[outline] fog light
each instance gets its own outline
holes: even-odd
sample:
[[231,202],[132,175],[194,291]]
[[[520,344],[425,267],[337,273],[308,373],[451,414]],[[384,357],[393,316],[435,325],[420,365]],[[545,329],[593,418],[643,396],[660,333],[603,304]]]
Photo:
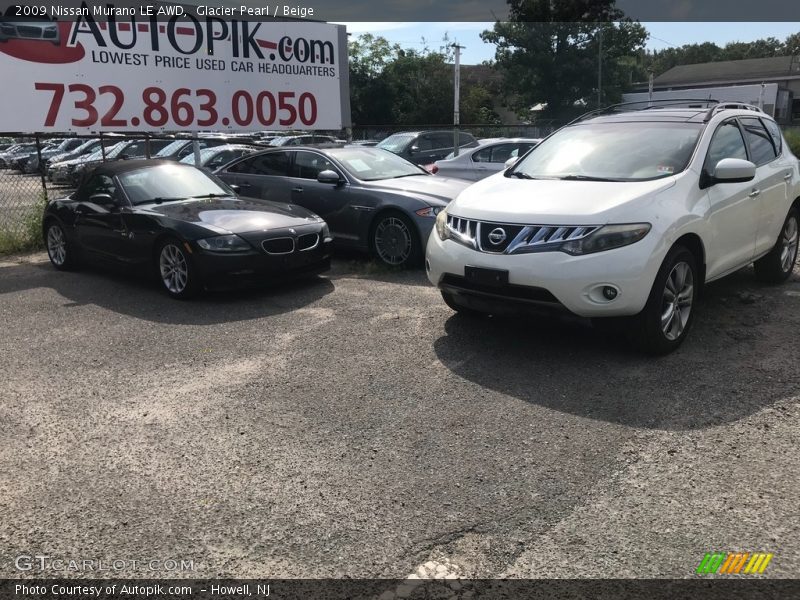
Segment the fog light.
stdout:
[[603,296],[606,300],[611,301],[615,299],[618,295],[618,291],[614,287],[608,286],[604,286],[602,290]]

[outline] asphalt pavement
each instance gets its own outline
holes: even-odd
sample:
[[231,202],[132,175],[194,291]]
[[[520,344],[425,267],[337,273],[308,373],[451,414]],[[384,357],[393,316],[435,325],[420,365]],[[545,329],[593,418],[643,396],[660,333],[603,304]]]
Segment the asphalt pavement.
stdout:
[[[452,314],[421,271],[387,272],[360,258],[338,259],[328,276],[267,289],[209,294],[193,302],[172,301],[150,281],[91,269],[73,273],[54,272],[43,254],[0,260],[0,576],[105,576],[109,573],[19,571],[14,560],[21,555],[46,555],[63,559],[191,561],[192,569],[167,573],[174,577],[401,577],[440,566],[463,577],[691,577],[707,551],[773,552],[765,577],[795,577],[800,567],[800,371],[800,272],[782,287],[764,287],[746,270],[709,287],[688,340],[679,351],[660,359],[638,355],[621,339],[597,332],[579,319],[475,320]],[[163,576],[126,567],[118,576]]]

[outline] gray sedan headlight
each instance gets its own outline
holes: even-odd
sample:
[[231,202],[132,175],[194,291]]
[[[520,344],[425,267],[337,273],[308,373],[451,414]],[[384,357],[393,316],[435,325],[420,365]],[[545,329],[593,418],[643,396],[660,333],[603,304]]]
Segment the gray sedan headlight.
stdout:
[[652,226],[648,223],[606,225],[584,238],[565,242],[559,249],[571,255],[580,255],[609,250],[632,244],[641,240],[650,230]]
[[252,249],[250,245],[244,240],[238,236],[232,234],[230,235],[216,236],[197,240],[197,243],[202,249],[214,252],[244,252]]

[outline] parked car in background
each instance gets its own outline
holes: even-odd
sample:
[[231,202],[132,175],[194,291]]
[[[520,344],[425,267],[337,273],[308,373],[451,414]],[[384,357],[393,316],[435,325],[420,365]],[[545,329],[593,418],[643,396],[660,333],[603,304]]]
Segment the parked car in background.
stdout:
[[133,160],[106,163],[96,168],[73,194],[50,202],[44,211],[43,233],[51,263],[59,270],[75,268],[84,260],[97,260],[116,265],[127,272],[133,265],[152,270],[167,293],[176,299],[188,298],[205,287],[242,281],[260,281],[268,278],[319,273],[329,268],[331,239],[325,221],[299,206],[238,198],[231,189],[209,174],[195,167],[165,160]]
[[[397,133],[389,136],[378,143],[377,147],[394,153],[418,165],[426,165],[442,159],[454,151],[453,131],[440,130],[438,131],[422,131]],[[459,132],[459,148],[470,148],[478,146],[478,142],[471,134],[464,132]]]
[[4,152],[0,153],[0,168],[11,168],[13,163],[24,156],[25,158],[32,152],[36,151],[36,143],[22,143],[13,146]]
[[289,146],[303,146],[327,144],[336,144],[341,142],[337,138],[327,135],[311,134],[284,136],[273,138],[270,142],[270,146],[278,147]]
[[42,161],[47,161],[52,157],[72,151],[84,144],[85,140],[80,138],[68,138],[57,143],[54,143],[42,148],[40,152],[32,152],[22,166],[23,173],[32,173],[40,171],[40,164],[39,157],[41,156]]
[[45,160],[45,164],[46,172],[49,179],[52,165],[90,154],[100,149],[102,142],[99,138],[86,139],[84,138],[81,145],[70,151],[53,155]]
[[419,167],[389,152],[375,148],[333,148],[325,149],[302,147],[301,148],[265,150],[242,158],[217,171],[217,175],[228,184],[235,185],[243,195],[302,206],[326,219],[337,244],[371,251],[376,258],[388,265],[402,267],[413,266],[421,262],[424,245],[439,211],[468,186],[470,182],[431,175]]
[[[189,156],[194,154],[194,144],[193,140],[180,139],[171,141],[155,154],[153,154],[153,158],[180,161]],[[201,151],[206,148],[209,148],[226,145],[233,143],[240,143],[232,138],[221,136],[217,137],[208,135],[198,139],[198,146]]]
[[800,174],[797,162],[774,120],[753,106],[708,103],[710,108],[653,107],[634,112],[623,105],[592,114],[556,132],[509,169],[474,184],[440,214],[427,248],[427,274],[452,309],[469,314],[503,312],[516,307],[546,307],[596,319],[598,324],[623,323],[634,342],[647,352],[666,353],[682,344],[693,322],[699,290],[707,283],[755,262],[755,277],[768,283],[781,283],[791,276],[797,259],[800,212]]
[[[232,161],[245,155],[250,154],[258,150],[257,147],[246,145],[227,144],[204,149],[200,151],[200,167],[212,172]],[[192,153],[179,161],[186,164],[195,165],[195,155]]]
[[528,138],[492,138],[490,139],[479,140],[479,146],[474,149],[470,148],[459,152],[459,156],[454,157],[452,153],[442,160],[436,161],[429,171],[434,174],[477,181],[505,169],[507,160],[520,157],[538,144],[542,139]]
[[[48,169],[48,179],[54,183],[63,184],[77,185],[84,172],[84,165],[89,164],[98,165],[103,159],[103,149],[97,149],[94,152],[71,159],[51,164]],[[105,151],[106,155],[113,155],[121,146],[125,142],[118,142],[115,144],[106,146]]]
[[120,142],[110,149],[106,150],[104,160],[102,152],[97,152],[93,154],[91,159],[88,158],[76,164],[73,173],[73,181],[78,182],[83,175],[102,162],[109,162],[117,160],[130,160],[144,158],[146,157],[149,141],[149,149],[151,156],[157,156],[157,153],[173,142],[168,139],[151,139],[149,140],[128,140]]

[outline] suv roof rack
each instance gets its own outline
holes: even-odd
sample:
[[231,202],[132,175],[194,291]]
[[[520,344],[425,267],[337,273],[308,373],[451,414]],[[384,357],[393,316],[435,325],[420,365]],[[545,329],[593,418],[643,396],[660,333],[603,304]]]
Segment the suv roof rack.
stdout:
[[594,116],[619,112],[641,111],[671,107],[697,108],[702,109],[709,108],[703,120],[707,121],[720,110],[733,109],[749,110],[764,113],[761,109],[753,105],[737,102],[727,102],[709,98],[687,98],[685,99],[676,99],[644,100],[620,103],[614,104],[587,112],[568,123],[568,126]]
[[704,117],[704,121],[708,121],[718,112],[722,110],[731,109],[747,110],[757,112],[763,114],[763,110],[756,106],[744,103],[736,102],[722,102],[711,107]]

